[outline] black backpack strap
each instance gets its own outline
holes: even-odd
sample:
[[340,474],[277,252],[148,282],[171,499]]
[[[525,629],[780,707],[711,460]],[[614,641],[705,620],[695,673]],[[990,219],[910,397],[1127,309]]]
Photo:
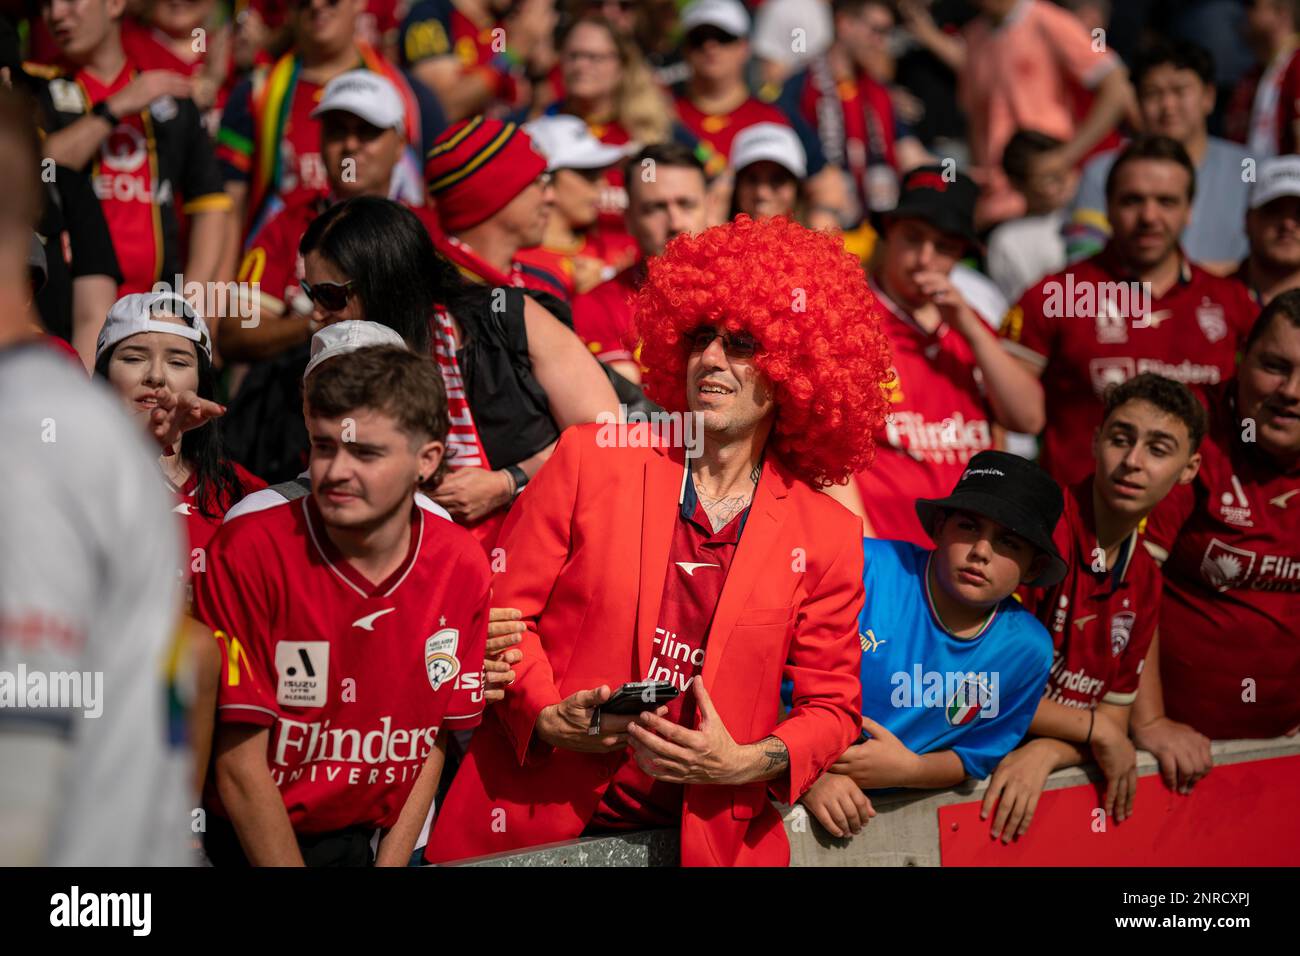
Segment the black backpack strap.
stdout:
[[309,478],[299,476],[291,480],[269,486],[269,490],[273,491],[289,501],[295,500],[304,497],[310,493],[311,485]]

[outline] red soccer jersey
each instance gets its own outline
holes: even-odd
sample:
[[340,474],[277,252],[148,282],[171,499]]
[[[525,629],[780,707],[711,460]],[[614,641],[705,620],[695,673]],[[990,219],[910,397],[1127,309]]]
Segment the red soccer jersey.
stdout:
[[1064,511],[1054,533],[1054,540],[1069,569],[1065,578],[1050,589],[1021,588],[1017,595],[1051,632],[1056,650],[1044,696],[1067,706],[1091,709],[1099,702],[1126,706],[1135,700],[1141,670],[1157,625],[1161,588],[1160,572],[1135,531],[1123,542],[1114,569],[1098,572],[1093,569],[1098,550],[1092,492],[1092,477],[1066,490]]
[[1214,739],[1278,736],[1300,724],[1300,524],[1300,467],[1285,472],[1242,437],[1245,428],[1235,411],[1235,380],[1211,393],[1212,426],[1201,447],[1202,463],[1194,483],[1177,486],[1152,514],[1147,529],[1148,546],[1164,563],[1164,592],[1160,623],[1160,661],[1166,713],[1173,719],[1188,723]]
[[[145,112],[120,117],[117,125],[103,143],[94,163],[92,179],[115,248],[130,253],[118,256],[124,280],[118,291],[119,295],[152,291],[163,255],[161,234],[156,221],[157,212],[153,200],[160,184],[156,176],[156,163],[151,161],[151,130],[146,129]],[[112,83],[103,84],[85,69],[78,70],[75,77],[91,104],[97,104],[125,88],[136,73],[129,60]],[[173,277],[167,275],[162,281],[171,282]]]
[[[215,501],[216,514],[208,517],[200,511],[196,498],[197,476],[192,474],[176,496],[176,504],[172,511],[185,517],[188,545],[187,555],[192,559],[196,549],[207,549],[212,538],[222,524],[226,511],[237,502],[230,500]],[[232,463],[242,491],[241,497],[267,487],[266,482],[249,472],[237,463]]]
[[600,361],[634,361],[639,345],[634,320],[634,301],[645,274],[644,264],[637,264],[616,274],[613,278],[597,286],[589,292],[576,297],[573,303],[574,329]]
[[1144,302],[1140,285],[1119,270],[1110,248],[1030,288],[1008,314],[1001,329],[1007,349],[1043,369],[1047,424],[1044,433],[1042,464],[1061,484],[1074,484],[1092,472],[1091,438],[1104,412],[1101,397],[1106,387],[1148,370],[1195,387],[1213,386],[1233,376],[1237,349],[1259,311],[1241,283],[1211,274],[1184,259],[1180,279],[1161,297]]
[[917,497],[942,498],[950,493],[973,454],[992,447],[992,426],[975,370],[974,353],[959,333],[943,324],[933,334],[922,331],[910,317],[872,282],[872,289],[884,312],[880,327],[890,341],[894,375],[887,386],[892,409],[876,439],[877,453],[873,465],[855,476],[875,537],[908,541],[927,549],[931,544],[915,513],[914,502]]
[[721,114],[706,114],[693,105],[688,98],[683,96],[676,99],[675,103],[678,116],[682,124],[702,143],[709,147],[715,155],[706,164],[710,176],[714,175],[728,164],[734,139],[739,132],[752,125],[766,122],[787,126],[791,125],[785,114],[778,108],[752,96],[733,111]]
[[[270,728],[267,762],[297,833],[325,833],[352,826],[387,827],[395,823],[441,727],[464,729],[478,725],[483,707],[483,669],[490,575],[484,554],[468,533],[449,522],[427,518],[422,509],[413,506],[409,555],[387,580],[373,585],[349,564],[330,541],[312,495],[290,504],[245,515],[225,524],[212,541],[205,572],[195,575],[195,614],[219,633],[223,654],[217,721]],[[224,816],[214,788],[209,787],[208,802]]]
[[[653,639],[654,651],[644,680],[670,683],[682,692],[669,705],[665,720],[693,727],[697,718],[694,698],[686,699],[689,686],[702,669],[708,631],[749,512],[748,507],[715,533],[688,472],[684,475],[679,519],[674,527],[657,628]],[[682,786],[655,780],[643,772],[627,751],[591,821],[596,828],[623,829],[673,825],[680,819]]]

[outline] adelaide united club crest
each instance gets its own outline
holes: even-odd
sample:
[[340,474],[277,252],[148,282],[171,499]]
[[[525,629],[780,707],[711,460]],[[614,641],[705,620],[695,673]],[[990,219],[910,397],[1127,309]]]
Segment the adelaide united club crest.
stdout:
[[[454,678],[460,672],[460,663],[456,653],[459,637],[459,629],[443,627],[425,640],[424,661],[429,682],[435,692],[445,683]],[[445,618],[441,618],[440,623],[445,624]]]

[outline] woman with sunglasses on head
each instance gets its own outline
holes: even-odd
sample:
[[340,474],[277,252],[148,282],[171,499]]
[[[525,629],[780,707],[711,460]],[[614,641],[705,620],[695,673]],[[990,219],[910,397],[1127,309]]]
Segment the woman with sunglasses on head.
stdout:
[[445,375],[452,426],[448,440],[450,472],[429,495],[478,538],[489,553],[509,504],[548,458],[561,431],[571,425],[595,421],[599,412],[617,413],[617,399],[606,375],[579,338],[553,315],[517,288],[471,286],[436,249],[414,213],[388,200],[360,196],[333,206],[312,223],[299,246],[304,263],[303,289],[313,303],[313,319],[322,325],[347,320],[379,321],[399,332],[413,351],[433,355]]
[[190,556],[205,548],[229,508],[249,493],[267,485],[231,459],[225,451],[220,422],[213,419],[222,412],[214,402],[215,384],[209,333],[204,321],[182,298],[171,293],[143,293],[124,296],[111,307],[97,342],[94,374],[108,382],[126,402],[130,411],[158,437],[152,426],[155,411],[182,401],[198,408],[186,423],[185,433],[165,442],[159,457],[159,467],[166,483],[178,500],[174,512],[185,516]]

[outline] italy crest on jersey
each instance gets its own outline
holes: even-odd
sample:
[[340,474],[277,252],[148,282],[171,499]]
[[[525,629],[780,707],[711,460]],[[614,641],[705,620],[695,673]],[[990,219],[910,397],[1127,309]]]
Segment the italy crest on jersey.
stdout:
[[454,678],[460,672],[460,662],[456,655],[459,633],[456,628],[443,628],[428,638],[425,645],[424,656],[427,675],[433,690],[437,692],[444,683]]
[[990,696],[988,687],[976,675],[968,675],[958,683],[946,707],[946,717],[951,726],[961,726],[974,721],[983,707],[987,705]]

